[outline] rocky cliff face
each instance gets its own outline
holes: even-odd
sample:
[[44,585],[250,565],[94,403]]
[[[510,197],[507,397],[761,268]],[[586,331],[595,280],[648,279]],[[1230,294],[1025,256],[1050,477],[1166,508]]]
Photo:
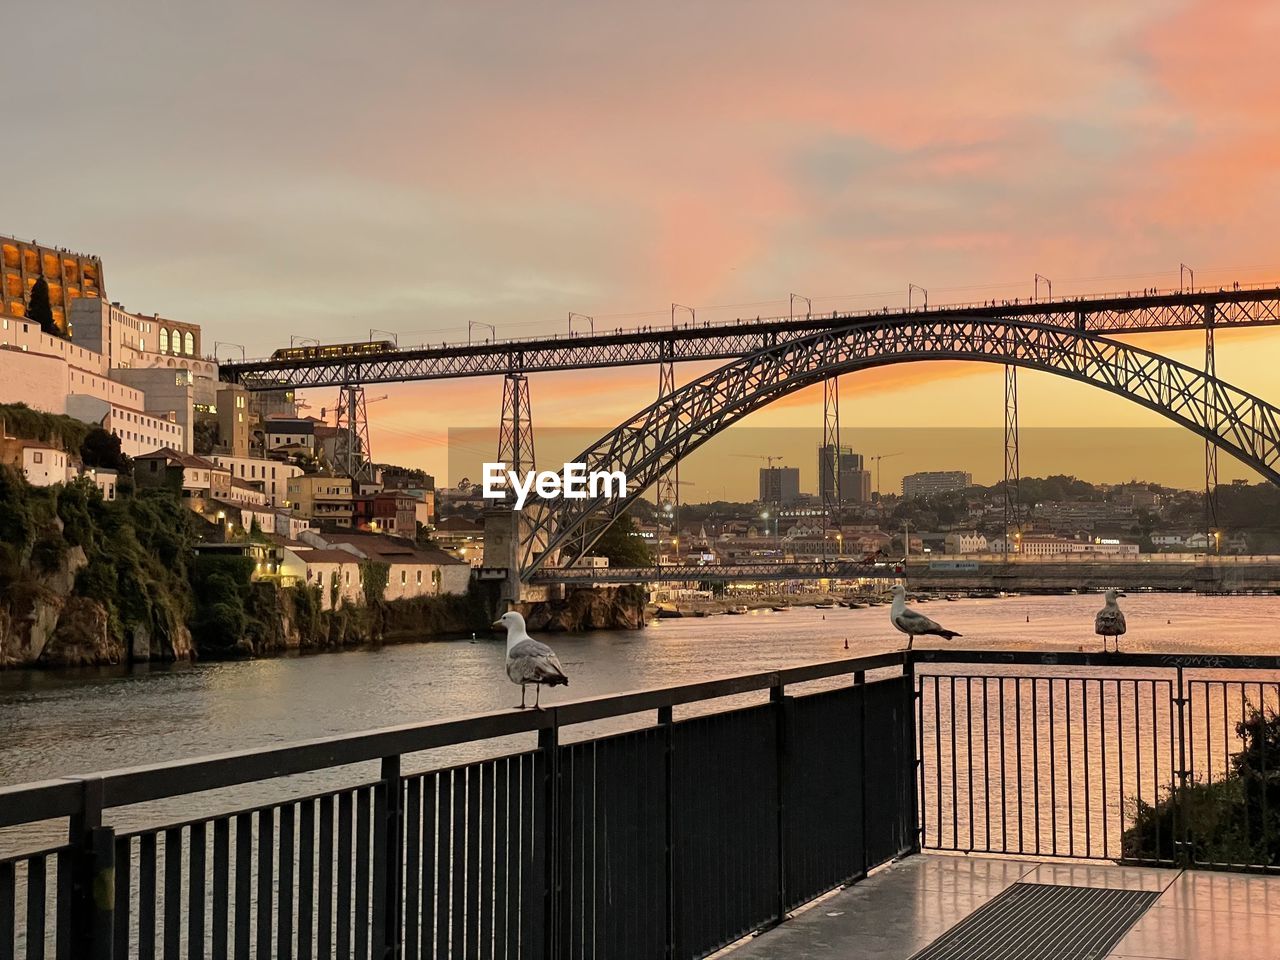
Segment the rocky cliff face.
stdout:
[[[67,551],[58,567],[50,572],[37,584],[14,585],[9,591],[4,608],[0,613],[0,664],[7,667],[60,663],[60,657],[68,645],[96,645],[96,638],[87,634],[82,637],[76,634],[77,626],[83,626],[86,612],[83,604],[71,602],[76,575],[88,563],[84,551],[77,546]],[[61,637],[55,642],[60,626],[63,632]],[[118,653],[115,660],[109,659],[102,662],[118,662]],[[104,647],[103,655],[112,656]]]
[[536,602],[522,605],[522,612],[530,629],[551,632],[579,632],[592,630],[641,629],[646,625],[645,616],[646,598],[643,589],[632,586],[621,586],[571,590],[564,599]]
[[75,594],[76,576],[87,564],[84,550],[78,546],[68,549],[59,567],[40,580],[38,585],[12,590],[0,608],[0,667],[60,667],[116,664],[131,661],[190,659],[194,654],[191,636],[185,625],[178,623],[161,624],[152,629],[137,626],[129,646],[112,636],[109,612],[101,603]]

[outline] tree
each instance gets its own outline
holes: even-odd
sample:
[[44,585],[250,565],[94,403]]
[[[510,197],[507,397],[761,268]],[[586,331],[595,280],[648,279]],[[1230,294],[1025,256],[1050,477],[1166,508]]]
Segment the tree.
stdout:
[[372,607],[382,602],[385,597],[385,593],[389,580],[390,564],[380,561],[369,560],[361,562],[359,567],[361,583],[363,589],[366,605]]
[[213,453],[216,445],[219,441],[219,429],[217,421],[205,420],[198,420],[194,425],[192,433],[194,453],[200,456],[207,456]]
[[635,522],[629,515],[623,514],[615,520],[595,545],[593,552],[597,555],[607,557],[612,567],[636,567],[649,566],[654,562],[647,546],[637,533]]
[[31,289],[26,310],[26,317],[32,321],[39,323],[42,331],[52,336],[62,336],[61,332],[54,321],[47,282],[43,277],[37,279]]
[[121,475],[132,474],[132,459],[123,454],[120,439],[116,434],[108,432],[100,427],[94,427],[86,435],[80,449],[80,457],[86,467],[114,470]]

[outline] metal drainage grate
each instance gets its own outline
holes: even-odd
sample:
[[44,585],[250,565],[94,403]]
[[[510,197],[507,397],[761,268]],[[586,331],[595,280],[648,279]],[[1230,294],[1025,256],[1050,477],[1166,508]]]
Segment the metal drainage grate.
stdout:
[[1160,895],[1156,892],[1027,883],[1016,883],[911,958],[915,960],[1096,960],[1104,957]]

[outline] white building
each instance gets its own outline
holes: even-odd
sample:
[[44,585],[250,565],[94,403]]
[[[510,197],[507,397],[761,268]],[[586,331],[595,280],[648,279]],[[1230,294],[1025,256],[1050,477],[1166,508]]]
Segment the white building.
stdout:
[[66,414],[88,423],[97,424],[120,439],[122,452],[127,456],[136,457],[167,447],[180,450],[186,446],[185,432],[182,426],[165,417],[160,417],[91,396],[72,394],[66,398]]
[[1017,551],[1021,556],[1036,557],[1071,555],[1107,556],[1112,557],[1137,556],[1139,552],[1139,545],[1121,543],[1116,540],[1105,540],[1098,538],[1091,540],[1073,540],[1059,537],[1029,535],[1021,537]]
[[287,488],[288,480],[301,474],[303,470],[298,466],[260,458],[234,456],[215,454],[209,457],[221,467],[228,469],[235,480],[239,480],[263,490],[270,505],[278,507],[286,506],[289,501]]
[[944,540],[944,553],[949,554],[961,554],[984,553],[988,551],[990,545],[985,535],[975,531],[969,532],[954,532],[947,534]]
[[264,421],[263,426],[266,450],[271,450],[287,447],[303,447],[314,452],[315,442],[314,430],[315,422],[308,419],[274,419]]
[[82,472],[82,476],[88,477],[97,487],[106,501],[112,501],[116,500],[118,477],[117,471],[104,468],[87,468]]
[[408,540],[377,534],[358,532],[321,532],[308,530],[301,533],[301,541],[317,549],[334,549],[348,552],[360,560],[370,560],[388,564],[388,580],[383,599],[391,600],[448,594],[465,594],[470,587],[471,566],[440,549],[420,547]]
[[58,483],[65,483],[68,479],[69,462],[67,454],[61,450],[52,447],[35,444],[24,446],[22,453],[22,469],[27,481],[33,485],[45,487]]

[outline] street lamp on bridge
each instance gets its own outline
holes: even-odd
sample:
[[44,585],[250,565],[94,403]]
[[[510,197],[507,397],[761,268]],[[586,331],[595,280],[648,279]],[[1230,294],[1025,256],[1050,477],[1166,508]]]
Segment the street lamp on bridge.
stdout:
[[1194,270],[1190,267],[1183,263],[1180,263],[1180,281],[1179,292],[1183,292],[1184,288],[1184,277],[1190,279],[1185,291],[1194,293],[1195,289]]
[[811,298],[793,293],[789,294],[789,316],[791,320],[795,319],[794,305],[795,301],[800,300],[804,301],[807,307],[805,320],[810,319],[812,312],[812,303]]
[[479,327],[488,328],[491,333],[491,339],[496,340],[496,327],[492,324],[479,321],[468,320],[468,345],[472,345],[472,334],[475,327]]
[[913,283],[909,283],[908,290],[908,310],[912,309],[913,299],[913,293],[918,290],[923,296],[923,302],[922,309],[927,309],[928,305],[928,295],[926,289]]
[[1047,285],[1048,297],[1049,301],[1053,299],[1052,288],[1052,281],[1048,278],[1035,272],[1034,277],[1034,289],[1033,298],[1039,300],[1039,294],[1038,292],[1040,283],[1043,282]]
[[673,330],[675,327],[675,316],[677,310],[684,310],[688,312],[691,318],[691,323],[696,324],[696,312],[694,308],[681,304],[671,303],[671,322]]
[[590,333],[594,335],[594,320],[592,316],[582,314],[570,311],[568,315],[568,332],[572,337],[573,331],[573,326],[574,320],[586,321],[589,326]]

